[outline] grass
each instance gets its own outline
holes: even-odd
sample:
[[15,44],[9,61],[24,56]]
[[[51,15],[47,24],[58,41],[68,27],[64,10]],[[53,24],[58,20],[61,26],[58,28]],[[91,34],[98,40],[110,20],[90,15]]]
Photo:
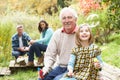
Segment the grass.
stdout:
[[[114,34],[110,36],[110,39],[113,40],[113,41],[110,42],[111,42],[102,46],[101,46],[101,49],[102,49],[102,57],[104,62],[104,61],[112,65],[116,66],[115,66],[120,68],[120,62],[119,61],[120,61],[120,42],[119,41],[120,40],[120,34]],[[116,36],[117,38],[115,38]],[[115,38],[115,39],[114,38]]]
[[10,59],[11,53],[10,55],[11,51],[11,47],[10,49],[11,45],[11,37],[14,31],[12,30],[14,30],[13,25],[12,23],[8,21],[6,24],[6,22],[0,23],[0,65],[3,66],[7,65],[9,63],[5,63],[9,61],[7,60],[11,60]]
[[20,71],[13,74],[9,76],[6,76],[0,77],[0,80],[37,80],[37,69],[36,71],[32,71],[28,70],[30,71]]

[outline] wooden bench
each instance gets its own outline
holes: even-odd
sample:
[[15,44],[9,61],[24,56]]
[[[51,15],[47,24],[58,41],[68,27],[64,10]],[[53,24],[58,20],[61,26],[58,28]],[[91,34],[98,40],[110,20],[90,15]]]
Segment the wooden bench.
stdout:
[[11,74],[11,72],[8,67],[0,67],[0,76],[7,76]]
[[99,73],[101,73],[104,80],[120,80],[120,69],[111,65],[110,65],[106,63],[104,63],[102,71]]
[[35,59],[34,62],[34,66],[31,66],[29,67],[25,65],[16,64],[15,61],[16,60],[11,60],[9,66],[9,70],[10,68],[11,73],[13,73],[18,70],[27,70],[32,69],[33,70],[37,70],[38,67],[42,68],[43,66],[43,64],[39,65],[37,65],[37,61]]

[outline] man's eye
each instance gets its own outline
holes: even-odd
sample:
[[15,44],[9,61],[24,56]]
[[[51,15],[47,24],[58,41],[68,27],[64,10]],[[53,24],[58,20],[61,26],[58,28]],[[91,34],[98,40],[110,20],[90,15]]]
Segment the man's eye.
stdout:
[[67,18],[65,17],[62,18],[63,20]]
[[68,19],[72,19],[72,16],[68,16]]
[[72,19],[72,16],[69,16],[61,18],[63,19],[63,20],[67,18],[68,19]]

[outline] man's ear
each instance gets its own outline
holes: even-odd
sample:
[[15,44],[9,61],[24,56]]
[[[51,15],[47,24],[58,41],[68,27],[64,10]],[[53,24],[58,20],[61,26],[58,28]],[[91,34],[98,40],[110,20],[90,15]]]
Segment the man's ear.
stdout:
[[77,18],[75,18],[76,23],[77,22]]

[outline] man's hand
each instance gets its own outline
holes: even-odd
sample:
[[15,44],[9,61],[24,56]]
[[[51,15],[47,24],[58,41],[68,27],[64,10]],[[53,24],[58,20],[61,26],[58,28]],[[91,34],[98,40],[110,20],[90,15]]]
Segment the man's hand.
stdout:
[[22,47],[18,48],[18,50],[22,52],[29,51],[29,47]]
[[24,47],[24,51],[29,51],[29,47]]
[[19,47],[21,48],[18,48],[19,51],[24,52],[24,47]]
[[45,67],[42,68],[43,74],[44,77],[48,72]]
[[43,76],[45,76],[48,72],[44,70],[43,71]]

